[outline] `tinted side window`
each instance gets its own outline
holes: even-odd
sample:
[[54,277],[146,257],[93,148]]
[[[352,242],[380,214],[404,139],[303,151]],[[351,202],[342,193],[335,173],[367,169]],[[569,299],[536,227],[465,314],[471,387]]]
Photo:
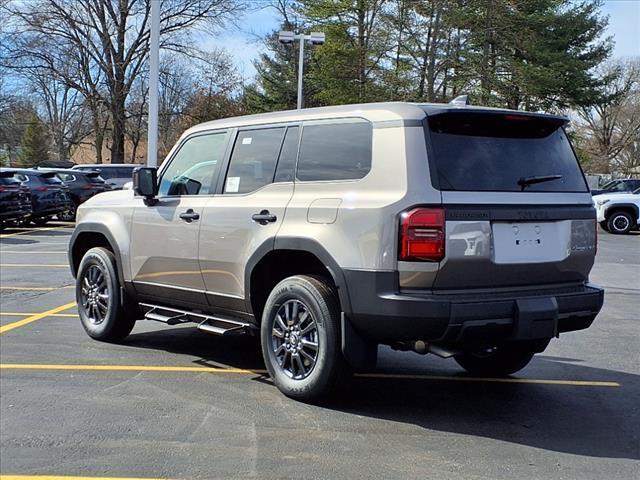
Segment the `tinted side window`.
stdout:
[[116,176],[120,178],[128,178],[132,179],[132,175],[133,169],[128,167],[119,167],[115,169],[116,171]]
[[298,151],[299,135],[299,127],[289,127],[287,130],[282,148],[280,154],[276,171],[274,182],[290,182],[294,180],[294,174],[297,155]]
[[263,186],[272,183],[278,157],[282,143],[285,127],[243,131],[238,133],[235,143],[225,184],[224,193],[248,193],[254,191]]
[[304,181],[325,180],[346,180],[363,178],[371,169],[372,144],[372,125],[365,121],[311,125],[305,125],[303,129],[297,172],[297,178]]
[[191,137],[184,143],[170,161],[169,165],[163,173],[159,188],[159,195],[169,195],[173,196],[184,195],[205,195],[211,193],[212,182],[216,179],[224,153],[226,133],[216,133]]

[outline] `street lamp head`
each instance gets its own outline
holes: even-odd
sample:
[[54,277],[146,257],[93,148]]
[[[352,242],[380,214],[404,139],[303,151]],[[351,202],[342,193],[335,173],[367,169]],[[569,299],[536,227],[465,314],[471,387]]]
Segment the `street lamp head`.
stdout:
[[285,44],[289,44],[293,43],[295,39],[295,35],[294,32],[288,31],[281,31],[280,33],[279,31],[278,39],[280,43]]
[[313,45],[321,45],[325,43],[325,34],[321,32],[311,32],[310,36],[310,40]]

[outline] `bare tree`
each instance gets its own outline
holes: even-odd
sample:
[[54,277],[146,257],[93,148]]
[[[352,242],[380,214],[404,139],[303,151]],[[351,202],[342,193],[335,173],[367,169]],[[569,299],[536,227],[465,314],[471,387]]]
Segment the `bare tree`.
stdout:
[[[109,111],[111,134],[111,162],[124,162],[124,144],[126,128],[126,103],[134,82],[144,67],[148,55],[149,43],[150,0],[35,0],[28,2],[13,2],[7,8],[19,22],[20,35],[26,39],[35,38],[40,45],[45,41],[57,45],[59,50],[76,61],[76,67],[65,74],[69,84],[85,96],[96,113],[103,107]],[[163,48],[184,53],[191,51],[191,32],[196,28],[214,30],[233,18],[244,6],[240,0],[162,0],[161,11],[161,43]],[[36,48],[24,49],[29,40],[15,43],[14,56],[30,56],[41,61],[41,51]]]
[[592,105],[579,108],[578,113],[582,123],[581,128],[582,132],[586,137],[585,148],[590,155],[594,157],[594,165],[604,173],[609,173],[610,169],[619,163],[618,157],[635,142],[637,142],[640,129],[640,59],[635,58],[630,60],[605,63],[600,70],[600,76],[603,80],[603,84],[598,101]]

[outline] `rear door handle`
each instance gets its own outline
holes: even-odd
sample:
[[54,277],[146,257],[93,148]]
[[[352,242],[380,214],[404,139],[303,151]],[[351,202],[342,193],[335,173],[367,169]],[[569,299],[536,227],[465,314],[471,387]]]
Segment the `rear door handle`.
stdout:
[[179,213],[179,217],[185,221],[185,222],[190,223],[195,220],[198,220],[200,216],[198,213],[194,212],[194,210],[192,209],[188,209],[187,211],[180,214]]
[[267,210],[262,210],[260,213],[252,215],[252,220],[262,225],[266,225],[268,223],[275,222],[278,218]]

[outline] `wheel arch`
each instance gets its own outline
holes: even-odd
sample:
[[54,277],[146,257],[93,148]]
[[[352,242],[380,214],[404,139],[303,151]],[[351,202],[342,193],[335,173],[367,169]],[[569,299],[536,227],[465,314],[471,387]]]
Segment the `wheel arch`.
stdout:
[[80,263],[85,253],[90,249],[96,247],[103,247],[112,252],[116,260],[116,268],[120,285],[125,285],[123,270],[122,260],[118,244],[112,234],[104,224],[93,223],[82,223],[77,225],[71,238],[68,251],[69,263],[73,277],[77,276]]
[[[317,242],[311,239],[287,237],[279,237],[267,240],[260,245],[246,263],[244,281],[246,308],[248,312],[254,315],[257,323],[261,320],[262,308],[268,294],[264,291],[269,290],[281,280],[287,276],[298,274],[318,274],[326,276],[332,281],[339,298],[341,310],[345,312],[351,312],[351,306],[346,283],[342,270],[332,256]],[[271,275],[266,285],[261,283],[264,279],[261,274],[267,272],[271,274],[275,271],[271,268],[276,266],[275,275]]]
[[636,225],[640,216],[640,208],[633,203],[617,203],[612,205],[608,206],[605,212],[605,219],[607,219],[616,211],[625,211],[631,214]]

